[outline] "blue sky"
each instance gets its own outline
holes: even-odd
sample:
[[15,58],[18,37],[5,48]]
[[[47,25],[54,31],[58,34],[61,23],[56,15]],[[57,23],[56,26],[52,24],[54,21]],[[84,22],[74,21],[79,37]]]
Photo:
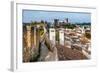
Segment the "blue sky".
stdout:
[[54,19],[59,19],[61,21],[65,20],[67,17],[69,20],[69,22],[74,23],[82,23],[87,22],[85,23],[90,22],[91,22],[91,14],[89,13],[85,13],[71,12],[61,12],[47,11],[41,11],[27,10],[23,10],[22,22],[27,23],[28,23],[32,21],[38,21],[45,20],[43,21],[53,22]]

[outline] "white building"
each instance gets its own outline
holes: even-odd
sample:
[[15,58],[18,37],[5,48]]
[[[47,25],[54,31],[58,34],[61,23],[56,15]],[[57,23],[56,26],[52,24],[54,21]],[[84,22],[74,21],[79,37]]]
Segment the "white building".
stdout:
[[54,28],[50,28],[49,31],[49,38],[52,43],[55,44],[55,40],[56,42],[55,37],[55,29]]
[[61,45],[64,45],[64,30],[62,28],[59,32],[59,40]]

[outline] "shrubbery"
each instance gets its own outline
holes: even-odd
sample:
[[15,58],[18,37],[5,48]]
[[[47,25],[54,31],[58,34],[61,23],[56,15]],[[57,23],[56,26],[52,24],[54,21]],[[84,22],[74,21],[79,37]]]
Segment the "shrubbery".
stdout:
[[74,29],[76,26],[77,25],[71,24],[67,24],[69,25],[65,25],[64,28]]

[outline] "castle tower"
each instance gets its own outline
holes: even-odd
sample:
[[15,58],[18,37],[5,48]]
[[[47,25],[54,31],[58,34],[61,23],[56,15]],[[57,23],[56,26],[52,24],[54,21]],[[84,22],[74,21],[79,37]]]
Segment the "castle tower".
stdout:
[[54,26],[57,26],[59,23],[59,19],[54,19]]
[[69,23],[68,18],[65,19],[67,24]]

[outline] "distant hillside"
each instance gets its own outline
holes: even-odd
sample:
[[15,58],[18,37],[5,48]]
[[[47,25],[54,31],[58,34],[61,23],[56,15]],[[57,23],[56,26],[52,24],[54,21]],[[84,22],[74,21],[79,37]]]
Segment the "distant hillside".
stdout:
[[77,25],[91,25],[91,23],[77,23]]
[[30,23],[23,23],[23,25],[30,25]]

